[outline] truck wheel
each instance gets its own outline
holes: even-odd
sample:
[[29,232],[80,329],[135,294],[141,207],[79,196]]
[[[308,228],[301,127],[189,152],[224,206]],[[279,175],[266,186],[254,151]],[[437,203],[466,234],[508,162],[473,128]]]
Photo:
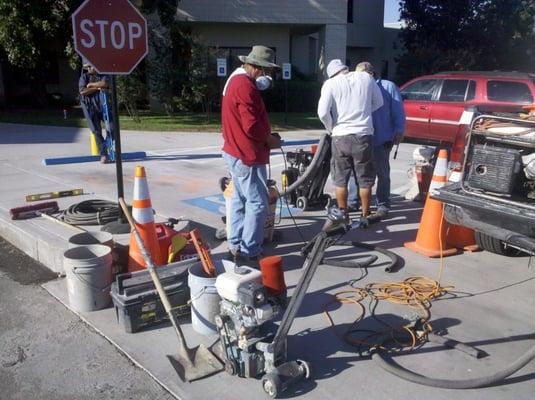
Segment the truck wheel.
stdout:
[[510,247],[506,246],[504,242],[500,240],[477,231],[475,231],[475,240],[478,245],[485,250],[499,255],[508,256],[513,256],[518,254],[518,250]]

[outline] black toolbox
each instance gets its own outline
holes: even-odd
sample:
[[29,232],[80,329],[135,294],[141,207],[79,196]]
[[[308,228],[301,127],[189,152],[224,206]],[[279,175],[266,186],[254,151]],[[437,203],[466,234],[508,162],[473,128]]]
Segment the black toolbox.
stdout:
[[[118,322],[127,333],[135,333],[143,328],[155,325],[167,319],[167,315],[152,280],[148,270],[143,270],[130,273],[124,273],[116,276],[116,280],[112,283],[111,292]],[[179,318],[190,314],[190,291],[188,285],[188,268],[198,261],[194,259],[184,260],[155,268],[167,295],[175,315]]]

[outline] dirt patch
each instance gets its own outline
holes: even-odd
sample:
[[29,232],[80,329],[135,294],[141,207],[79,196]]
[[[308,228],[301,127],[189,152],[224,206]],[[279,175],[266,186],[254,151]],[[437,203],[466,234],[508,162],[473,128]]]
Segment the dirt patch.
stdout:
[[0,270],[6,273],[10,278],[19,283],[25,285],[36,284],[40,284],[57,278],[59,276],[12,245],[0,236]]

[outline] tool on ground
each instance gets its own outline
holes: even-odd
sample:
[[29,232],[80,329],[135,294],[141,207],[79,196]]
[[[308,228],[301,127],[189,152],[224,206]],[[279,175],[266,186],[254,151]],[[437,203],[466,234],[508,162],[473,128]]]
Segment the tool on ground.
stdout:
[[25,198],[27,202],[37,201],[50,199],[64,197],[72,196],[83,195],[83,189],[72,189],[74,190],[69,190],[52,192],[36,194],[28,195]]
[[293,204],[298,208],[305,210],[318,207],[324,207],[328,205],[331,199],[329,195],[324,192],[324,188],[330,172],[331,148],[331,136],[325,133],[320,139],[319,143],[314,150],[308,151],[300,149],[295,152],[286,152],[286,158],[290,166],[281,172],[281,178],[283,195],[289,204]]
[[186,245],[188,241],[187,240],[184,236],[178,235],[176,235],[171,238],[171,245],[169,246],[167,264],[172,263],[177,255]]
[[43,214],[48,214],[53,213],[59,211],[59,207],[57,201],[53,201],[49,202],[41,203],[28,206],[16,207],[9,210],[9,214],[12,220],[16,220],[32,218],[37,217]]
[[222,370],[223,366],[219,360],[202,344],[195,348],[188,348],[184,335],[176,318],[172,311],[171,305],[163,288],[154,264],[139,234],[134,221],[123,198],[119,198],[119,202],[130,225],[137,244],[140,248],[148,270],[168,316],[176,332],[179,342],[178,350],[177,354],[173,356],[169,355],[167,356],[173,366],[181,378],[189,382],[209,376]]
[[208,277],[216,277],[217,273],[210,255],[209,251],[207,247],[202,240],[200,233],[197,229],[193,229],[190,233],[190,235],[194,244],[202,264],[204,270]]
[[322,262],[326,248],[333,244],[351,229],[358,228],[358,225],[347,225],[344,214],[340,212],[328,214],[329,221],[304,250],[305,260],[302,273],[276,332],[272,323],[286,303],[285,285],[278,277],[274,286],[276,290],[269,290],[268,282],[264,282],[262,272],[244,265],[218,275],[215,286],[221,298],[220,314],[216,316],[216,324],[220,338],[221,356],[225,361],[225,369],[229,374],[244,377],[261,378],[262,389],[274,399],[290,386],[311,375],[310,363],[303,360],[287,361],[287,336],[317,268]]

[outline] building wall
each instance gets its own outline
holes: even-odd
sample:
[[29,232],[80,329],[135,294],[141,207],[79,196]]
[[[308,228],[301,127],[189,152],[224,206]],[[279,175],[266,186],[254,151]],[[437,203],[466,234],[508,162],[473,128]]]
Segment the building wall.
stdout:
[[257,23],[300,24],[317,24],[346,23],[347,0],[221,0],[217,1],[209,0],[183,0],[178,3],[177,16],[179,20],[196,22]]
[[274,25],[247,25],[214,23],[216,24],[194,24],[193,27],[194,32],[200,35],[202,40],[206,45],[216,47],[251,47],[257,44],[262,44],[276,49],[276,64],[290,62],[290,48],[289,27],[284,25],[280,26]]
[[346,0],[353,1],[353,22],[347,22],[347,47],[382,47],[383,39],[384,0]]

